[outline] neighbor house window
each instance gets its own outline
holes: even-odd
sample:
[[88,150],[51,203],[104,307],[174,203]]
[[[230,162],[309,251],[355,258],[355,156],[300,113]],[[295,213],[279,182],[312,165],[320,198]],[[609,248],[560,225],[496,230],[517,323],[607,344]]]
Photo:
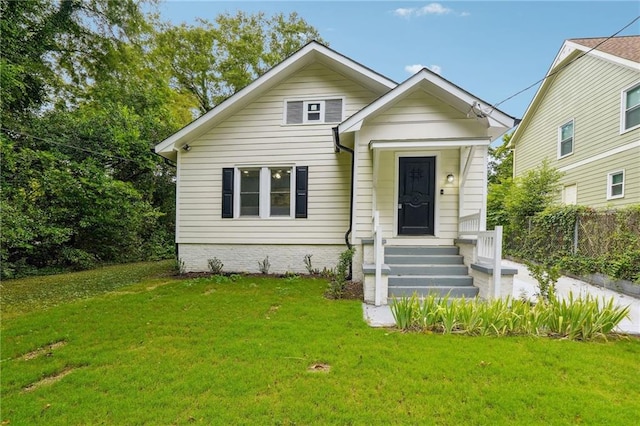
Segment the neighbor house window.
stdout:
[[334,123],[340,123],[343,119],[343,98],[338,98],[334,99],[317,99],[285,101],[285,124],[311,124]]
[[558,130],[558,157],[561,158],[573,153],[574,131],[574,121],[572,120],[560,126]]
[[624,197],[624,170],[613,172],[608,174],[608,182],[607,199],[615,199]]
[[636,127],[640,125],[640,84],[637,85],[623,92],[623,121],[622,130],[625,131]]
[[297,166],[265,167],[248,167],[224,168],[222,178],[222,218],[253,217],[261,218],[280,217],[307,218],[308,178],[308,166]]

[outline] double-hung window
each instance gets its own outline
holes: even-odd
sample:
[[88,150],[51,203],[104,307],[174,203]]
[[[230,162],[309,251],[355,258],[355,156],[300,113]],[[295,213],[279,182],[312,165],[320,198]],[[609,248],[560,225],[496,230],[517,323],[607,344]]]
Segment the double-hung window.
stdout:
[[574,139],[574,120],[570,120],[558,128],[558,158],[564,157],[573,153]]
[[640,83],[624,91],[623,90],[622,103],[622,126],[621,131],[624,132],[640,126]]
[[308,168],[304,166],[259,166],[241,167],[223,169],[222,196],[222,218],[241,218],[245,217],[262,218],[307,218],[307,184]]
[[624,170],[620,170],[608,174],[607,193],[607,199],[615,199],[624,197]]

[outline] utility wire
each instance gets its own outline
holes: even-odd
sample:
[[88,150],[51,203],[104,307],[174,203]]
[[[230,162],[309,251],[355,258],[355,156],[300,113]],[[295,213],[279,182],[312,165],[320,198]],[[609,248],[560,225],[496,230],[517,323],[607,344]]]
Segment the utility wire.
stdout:
[[103,153],[76,146],[70,145],[39,137],[26,133],[17,131],[3,127],[0,127],[3,130],[11,134],[25,137],[30,138],[44,142],[69,148],[81,151],[88,153],[110,158],[113,159],[117,159],[130,162],[134,162],[131,158],[126,158],[115,155]]
[[521,90],[501,101],[493,105],[492,106],[492,111],[496,109],[500,105],[505,102],[513,98],[534,87],[540,83],[551,77],[555,75],[569,66],[575,62],[593,51],[606,42],[613,38],[620,33],[632,25],[640,19],[640,14],[630,22],[622,28],[593,47],[587,51],[586,51],[581,54],[558,69],[550,73],[541,79]]

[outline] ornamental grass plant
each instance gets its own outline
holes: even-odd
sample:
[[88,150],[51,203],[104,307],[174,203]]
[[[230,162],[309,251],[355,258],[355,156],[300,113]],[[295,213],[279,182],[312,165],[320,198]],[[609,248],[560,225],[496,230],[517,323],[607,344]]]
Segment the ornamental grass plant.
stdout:
[[429,295],[421,299],[414,294],[410,297],[394,298],[391,310],[399,329],[406,331],[428,331],[449,334],[454,333],[478,336],[494,335],[498,336],[517,335],[551,336],[579,340],[590,340],[596,337],[605,337],[611,334],[619,323],[629,315],[629,307],[617,307],[612,298],[607,300],[589,295],[577,298],[571,293],[566,300],[551,294],[546,298],[541,297],[534,303],[509,297],[487,301],[479,299],[458,299]]

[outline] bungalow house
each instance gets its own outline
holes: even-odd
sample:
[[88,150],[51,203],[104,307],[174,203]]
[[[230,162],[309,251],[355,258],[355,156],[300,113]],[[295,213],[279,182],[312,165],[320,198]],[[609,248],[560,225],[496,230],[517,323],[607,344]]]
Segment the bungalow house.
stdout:
[[[156,152],[177,164],[176,239],[178,254],[188,271],[207,271],[208,259],[220,259],[226,271],[258,272],[258,263],[268,259],[271,273],[307,273],[303,258],[310,254],[313,269],[333,268],[346,246],[357,248],[352,269],[354,279],[362,281],[371,273],[373,225],[386,243],[384,250],[389,289],[382,298],[426,286],[472,296],[478,292],[454,243],[459,234],[460,217],[476,214],[479,229],[484,229],[487,179],[487,151],[490,143],[515,125],[513,118],[426,68],[399,84],[317,42],[312,42],[213,109],[156,146]],[[372,301],[370,285],[364,297]]]
[[545,159],[565,175],[561,179],[563,203],[616,208],[640,203],[640,35],[610,38],[587,38],[566,40],[557,55],[510,142],[514,152],[514,176],[520,176],[539,165]]

